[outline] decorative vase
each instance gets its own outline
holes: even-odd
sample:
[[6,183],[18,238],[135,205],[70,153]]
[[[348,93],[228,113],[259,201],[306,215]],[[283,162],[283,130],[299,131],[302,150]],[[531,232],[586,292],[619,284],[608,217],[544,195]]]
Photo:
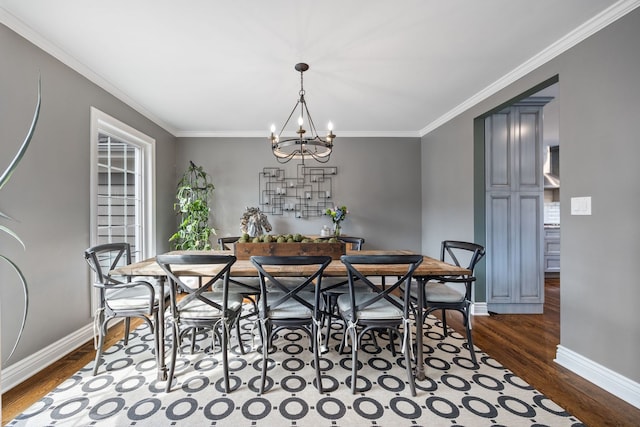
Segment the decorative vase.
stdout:
[[341,234],[341,225],[338,223],[337,222],[334,226],[334,235],[335,237],[339,237]]

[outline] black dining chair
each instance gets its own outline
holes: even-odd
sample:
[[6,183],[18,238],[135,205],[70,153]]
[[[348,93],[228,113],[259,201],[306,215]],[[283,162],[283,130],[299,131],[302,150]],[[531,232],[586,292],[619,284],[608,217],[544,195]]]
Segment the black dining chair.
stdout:
[[[440,310],[444,337],[448,336],[447,317],[447,311],[456,311],[462,314],[466,333],[467,344],[470,354],[472,363],[477,367],[478,365],[473,343],[471,322],[472,288],[476,279],[474,275],[475,268],[485,254],[485,248],[481,245],[469,242],[449,240],[445,240],[441,244],[440,260],[470,270],[471,274],[467,275],[443,277],[426,283],[424,293],[425,299],[423,303],[424,309],[424,320],[429,314]],[[411,289],[411,296],[414,302],[417,296],[416,282]]]
[[[237,326],[242,307],[242,295],[229,292],[229,274],[231,267],[236,261],[236,257],[232,255],[184,254],[166,254],[155,257],[157,262],[167,275],[170,286],[170,308],[166,317],[172,328],[172,356],[166,388],[166,392],[170,391],[173,380],[178,349],[184,337],[192,332],[192,350],[195,337],[194,331],[202,328],[212,330],[212,351],[214,346],[213,340],[220,342],[225,391],[230,393],[230,385],[228,359],[228,345],[231,326]],[[184,282],[184,277],[202,277],[205,283],[195,289]],[[223,285],[218,289],[213,289],[213,285],[219,281]],[[239,330],[237,330],[239,345],[243,346]],[[178,292],[186,293],[184,297],[178,298]]]
[[[259,301],[259,320],[262,349],[262,367],[260,393],[264,393],[265,389],[268,365],[269,350],[272,346],[274,336],[282,329],[300,330],[306,333],[310,338],[314,361],[317,387],[319,391],[323,392],[321,375],[319,363],[319,349],[321,337],[321,309],[320,289],[322,282],[322,274],[331,261],[331,257],[327,256],[252,256],[251,261],[259,273],[261,293]],[[312,268],[303,275],[287,278],[286,282],[273,271],[279,266],[291,266]]]
[[[329,340],[331,335],[333,319],[341,319],[337,309],[337,300],[338,296],[348,292],[348,280],[347,276],[338,277],[334,276],[323,277],[321,288],[321,294],[324,302],[323,313],[323,325],[326,321],[326,333],[324,336],[324,341],[321,351],[323,352],[328,351]],[[361,237],[347,236],[338,236],[338,240],[350,245],[350,250],[355,251],[360,251],[365,243],[365,239]],[[356,292],[370,292],[369,288],[365,286],[356,285]],[[327,237],[322,240],[327,240],[333,237]]]
[[[244,299],[248,300],[252,306],[250,310],[246,310],[244,315],[240,318],[245,319],[257,315],[258,310],[257,301],[260,294],[260,290],[259,279],[256,272],[256,277],[229,277],[229,291],[233,293],[238,293],[242,295]],[[241,237],[220,237],[218,240],[218,247],[222,250],[233,250],[233,244],[237,242]],[[242,354],[246,354],[243,346],[241,349]],[[214,285],[214,288],[220,286],[220,282]]]
[[[423,257],[419,255],[343,255],[340,260],[347,266],[349,293],[340,295],[337,301],[339,311],[345,323],[346,329],[346,337],[351,341],[352,361],[351,390],[354,395],[357,389],[358,353],[362,337],[369,332],[377,330],[392,330],[403,338],[402,350],[404,354],[404,361],[412,397],[416,395],[411,353],[411,335],[410,298],[408,294],[402,299],[394,294],[401,286],[410,283],[415,270],[422,263]],[[404,273],[397,276],[397,280],[383,289],[373,282],[358,270],[359,265],[398,265]],[[370,288],[370,293],[356,292],[356,280]],[[402,328],[403,334],[399,333]]]
[[154,347],[157,365],[159,365],[159,327],[159,310],[164,307],[164,299],[168,298],[168,291],[161,287],[153,285],[147,281],[131,281],[129,277],[114,277],[109,273],[116,268],[131,264],[131,249],[128,243],[123,242],[97,245],[84,250],[84,258],[96,276],[92,286],[98,290],[99,306],[94,318],[95,330],[98,336],[98,341],[96,345],[96,355],[93,371],[93,376],[97,374],[103,351],[104,342],[110,320],[118,318],[125,318],[124,345],[128,344],[131,318],[141,318],[148,324],[154,336]]

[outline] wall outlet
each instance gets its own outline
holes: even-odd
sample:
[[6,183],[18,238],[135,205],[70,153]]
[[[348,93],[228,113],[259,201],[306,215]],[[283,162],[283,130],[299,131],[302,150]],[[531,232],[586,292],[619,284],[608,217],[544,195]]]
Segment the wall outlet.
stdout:
[[587,197],[571,197],[571,215],[591,215],[591,196]]

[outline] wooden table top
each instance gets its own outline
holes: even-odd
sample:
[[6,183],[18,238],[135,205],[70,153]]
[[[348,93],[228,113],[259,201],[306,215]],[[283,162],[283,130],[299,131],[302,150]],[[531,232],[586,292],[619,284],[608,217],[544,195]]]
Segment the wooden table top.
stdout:
[[[427,256],[423,256],[423,261],[414,273],[414,277],[461,275],[472,273],[465,268],[455,266]],[[165,273],[153,257],[148,259],[115,269],[110,274],[118,276],[153,276],[158,277],[165,276]],[[365,275],[376,276],[386,276],[401,275],[406,273],[406,267],[395,265],[362,265],[358,267]],[[257,277],[257,270],[250,260],[237,260],[231,268],[231,275],[241,277]],[[184,266],[184,269],[175,270],[179,275],[190,275],[205,276],[216,273],[210,266]],[[303,266],[283,266],[270,268],[269,271],[281,276],[298,276],[306,274]],[[402,250],[371,250],[353,251],[347,250],[347,255],[383,255],[414,254],[414,252]],[[324,276],[346,276],[347,272],[345,265],[339,260],[333,260],[324,271]],[[202,254],[233,255],[232,251],[213,250],[209,251],[173,251],[168,254]]]

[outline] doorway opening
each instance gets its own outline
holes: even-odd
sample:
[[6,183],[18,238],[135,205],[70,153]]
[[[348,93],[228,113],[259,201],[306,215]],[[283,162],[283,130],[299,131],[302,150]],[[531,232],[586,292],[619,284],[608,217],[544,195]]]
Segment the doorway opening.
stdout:
[[[489,143],[487,133],[487,119],[516,105],[525,105],[527,99],[536,97],[540,98],[557,99],[557,90],[558,76],[554,76],[517,96],[477,117],[474,122],[474,239],[489,249],[491,243],[495,246],[492,235],[488,238],[488,231],[491,231],[491,218],[488,213],[487,178],[487,152]],[[543,230],[544,222],[543,213],[546,211],[548,217],[553,215],[552,209],[543,209],[543,202],[555,203],[559,201],[559,189],[545,189],[543,201],[542,194],[543,165],[550,167],[551,159],[547,163],[547,157],[543,156],[543,148],[559,146],[559,139],[557,129],[557,101],[554,106],[556,118],[553,127],[553,108],[543,114],[549,115],[550,126],[549,131],[555,129],[555,141],[551,141],[551,133],[546,143],[541,143],[539,155],[533,156],[540,179],[540,183],[538,199],[532,203],[530,198],[524,202],[529,204],[529,211],[536,211],[535,218],[527,217],[528,222],[537,228],[532,232],[536,237],[537,252],[533,267],[528,272],[536,275],[535,283],[539,283],[540,294],[538,299],[528,297],[518,300],[522,289],[517,289],[510,294],[498,295],[502,299],[499,308],[506,308],[504,312],[516,313],[520,312],[527,313],[540,312],[544,299],[544,275],[545,263],[543,254],[544,238]],[[506,254],[508,249],[499,251],[487,251],[487,262],[483,263],[476,273],[477,295],[484,294],[487,302],[487,311],[492,311],[491,303],[493,280],[489,282],[487,278],[492,266],[490,257],[495,256],[494,260],[499,260],[499,253]],[[518,270],[517,258],[509,267],[509,275]],[[513,243],[506,236],[500,244],[508,245]],[[521,218],[517,215],[511,220],[515,225],[519,224]],[[559,242],[555,248],[559,259]],[[514,283],[514,277],[508,277],[507,281]],[[559,223],[559,204],[557,218]],[[557,266],[559,272],[559,261]]]

